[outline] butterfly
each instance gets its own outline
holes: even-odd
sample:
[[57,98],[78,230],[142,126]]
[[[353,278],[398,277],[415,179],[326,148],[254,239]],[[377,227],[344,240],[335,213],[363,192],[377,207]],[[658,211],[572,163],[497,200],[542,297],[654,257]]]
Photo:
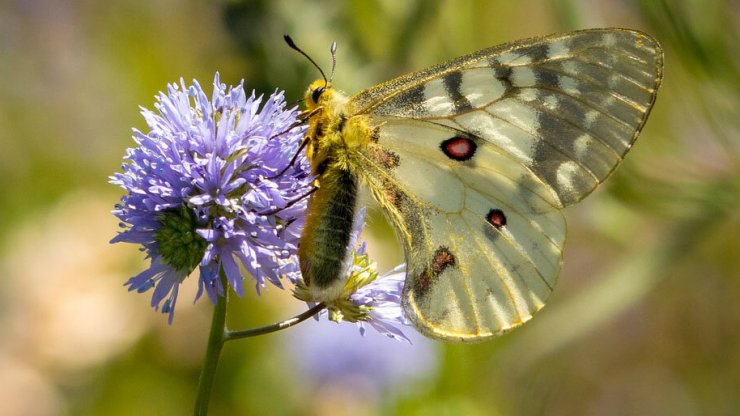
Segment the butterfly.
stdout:
[[407,270],[402,304],[406,317],[426,336],[449,341],[476,342],[504,333],[526,322],[544,306],[555,285],[561,267],[566,228],[562,209],[585,198],[609,176],[632,146],[648,117],[663,75],[663,53],[657,41],[645,33],[624,29],[591,29],[523,40],[486,49],[371,87],[347,98],[325,79],[311,83],[304,99],[307,117],[306,151],[318,186],[309,201],[307,219],[298,250],[302,278],[317,300],[331,301],[341,295],[348,245],[360,187],[366,187],[377,201],[404,248]]

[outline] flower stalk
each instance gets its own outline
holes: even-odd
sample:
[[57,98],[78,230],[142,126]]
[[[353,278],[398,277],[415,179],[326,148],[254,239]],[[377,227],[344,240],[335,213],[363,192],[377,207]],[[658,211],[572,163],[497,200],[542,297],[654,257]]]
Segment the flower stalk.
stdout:
[[314,316],[323,310],[327,306],[322,303],[320,303],[302,313],[295,316],[289,319],[273,324],[251,329],[238,331],[225,331],[225,341],[229,341],[267,334],[288,328],[298,324]]
[[[236,331],[227,330],[225,319],[228,300],[228,290],[223,296],[219,295],[213,311],[211,326],[207,347],[199,380],[197,394],[194,409],[194,416],[201,416],[207,415],[213,385],[219,359],[224,343],[228,341],[252,337],[266,334],[289,328],[314,316],[325,308],[325,304],[319,304],[289,319],[270,325],[251,329]],[[226,277],[221,273],[222,284],[225,284]]]
[[[228,291],[224,291],[223,295],[219,295],[216,303],[214,307],[209,337],[205,356],[199,380],[197,394],[195,404],[194,415],[199,416],[207,415],[215,374],[222,349],[225,341],[226,327],[225,323],[226,307],[228,300]],[[221,273],[222,284],[225,284],[225,275]]]

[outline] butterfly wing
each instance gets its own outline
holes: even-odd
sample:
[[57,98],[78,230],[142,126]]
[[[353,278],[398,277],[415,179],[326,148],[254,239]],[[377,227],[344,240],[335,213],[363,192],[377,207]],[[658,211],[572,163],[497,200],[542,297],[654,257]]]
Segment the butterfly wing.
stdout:
[[472,158],[466,161],[451,160],[436,146],[429,146],[427,141],[440,142],[463,133],[449,127],[413,120],[388,120],[379,133],[378,144],[368,147],[371,154],[362,169],[364,178],[396,228],[405,249],[407,268],[404,302],[405,313],[422,332],[429,336],[451,340],[472,340],[501,333],[528,320],[534,312],[542,307],[551,292],[560,267],[565,225],[556,194],[528,169],[505,151],[474,137],[477,148]]
[[662,52],[656,41],[641,32],[618,29],[581,31],[522,41],[485,50],[380,85],[356,94],[346,105],[347,113],[367,115],[375,129],[374,141],[366,148],[360,174],[388,215],[404,245],[408,267],[404,300],[405,313],[424,334],[449,340],[476,341],[504,332],[525,322],[544,305],[559,272],[566,228],[560,209],[587,196],[614,170],[633,143],[648,116],[662,77]]

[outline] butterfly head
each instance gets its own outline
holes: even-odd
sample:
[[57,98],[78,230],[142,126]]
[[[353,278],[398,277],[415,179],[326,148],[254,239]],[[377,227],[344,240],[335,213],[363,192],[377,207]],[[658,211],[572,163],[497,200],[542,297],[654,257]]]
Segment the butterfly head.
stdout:
[[[322,76],[322,79],[317,80],[310,84],[308,89],[304,98],[304,104],[310,117],[315,115],[328,106],[326,104],[332,103],[332,99],[335,95],[331,86],[331,82],[333,78],[336,67],[336,51],[337,47],[336,42],[333,42],[330,49],[332,60],[332,69],[330,77],[328,79],[324,72],[318,64],[307,54],[297,46],[290,36],[284,34],[284,38],[289,47],[300,53],[309,60]],[[330,107],[335,107],[335,104]]]
[[304,97],[304,105],[309,113],[316,111],[320,108],[330,107],[334,96],[334,90],[329,82],[322,79],[312,82],[309,86]]

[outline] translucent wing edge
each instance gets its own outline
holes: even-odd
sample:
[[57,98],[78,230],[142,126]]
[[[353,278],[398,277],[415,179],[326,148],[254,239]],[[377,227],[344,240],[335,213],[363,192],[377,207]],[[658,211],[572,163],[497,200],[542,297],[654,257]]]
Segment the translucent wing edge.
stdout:
[[[655,90],[656,92],[663,78],[663,51],[658,42],[650,35],[638,30],[622,28],[599,28],[595,29],[588,29],[529,38],[499,45],[461,56],[441,64],[435,65],[420,71],[407,74],[363,90],[351,97],[345,107],[349,114],[362,114],[372,112],[372,109],[392,97],[447,73],[468,67],[484,59],[502,55],[514,49],[528,47],[540,44],[545,45],[558,40],[590,33],[622,33],[629,34],[649,44],[642,46],[655,49],[657,67],[656,74]],[[637,131],[640,131],[649,113],[649,108],[645,118]],[[655,93],[651,105],[655,100]]]

